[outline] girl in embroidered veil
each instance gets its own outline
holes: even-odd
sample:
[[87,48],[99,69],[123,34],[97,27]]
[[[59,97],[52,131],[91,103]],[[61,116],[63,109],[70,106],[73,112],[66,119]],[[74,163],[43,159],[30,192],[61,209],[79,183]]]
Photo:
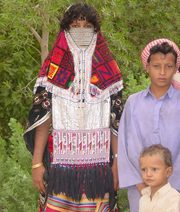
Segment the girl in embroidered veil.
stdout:
[[[27,148],[33,155],[32,167],[33,171],[32,176],[35,187],[41,192],[40,199],[40,211],[44,211],[48,212],[55,211],[116,211],[114,190],[118,190],[117,159],[117,146],[118,124],[122,111],[121,92],[122,86],[122,77],[118,67],[112,57],[100,30],[100,17],[95,8],[85,3],[80,2],[72,5],[66,10],[60,24],[60,30],[53,47],[42,67],[34,87],[34,91],[35,95],[28,119],[26,132],[24,136]],[[110,146],[112,154],[110,158]]]

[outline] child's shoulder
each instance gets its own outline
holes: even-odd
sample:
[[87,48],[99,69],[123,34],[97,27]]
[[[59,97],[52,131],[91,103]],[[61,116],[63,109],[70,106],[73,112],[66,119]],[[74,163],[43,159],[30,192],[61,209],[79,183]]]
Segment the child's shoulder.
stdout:
[[178,198],[180,201],[180,194],[175,188],[171,187],[171,185],[172,184],[168,183],[163,187],[161,188],[164,189],[165,188],[167,190],[162,190],[166,193],[166,197],[167,201],[169,200],[172,201],[169,199],[176,197],[174,198]]
[[166,203],[167,205],[171,205],[173,201],[174,202],[179,202],[180,205],[180,194],[176,189],[172,188],[168,191],[170,192],[167,192],[166,199]]
[[134,102],[140,101],[141,100],[147,95],[148,91],[148,89],[141,91],[130,95],[127,100],[127,102],[133,103]]
[[172,96],[170,92],[170,95],[173,99],[173,101],[177,101],[177,103],[176,108],[177,106],[180,110],[180,90],[177,89],[173,87],[173,94]]
[[172,195],[172,194],[177,195],[178,195],[180,199],[180,193],[174,188],[171,187],[170,193],[171,191],[171,197]]
[[177,93],[178,96],[180,96],[180,90],[179,90],[175,88],[174,87],[175,93]]

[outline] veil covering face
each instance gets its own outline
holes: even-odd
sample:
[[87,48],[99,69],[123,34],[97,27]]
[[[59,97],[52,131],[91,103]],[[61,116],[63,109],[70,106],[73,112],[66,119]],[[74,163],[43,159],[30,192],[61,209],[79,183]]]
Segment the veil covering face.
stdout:
[[[38,86],[42,86],[46,88],[46,90],[59,96],[70,100],[74,102],[79,100],[77,95],[79,92],[79,77],[80,75],[77,70],[77,62],[78,58],[75,56],[81,51],[74,42],[74,41],[70,33],[59,31],[57,38],[51,51],[43,64],[34,88],[34,94]],[[98,33],[94,33],[94,35],[88,48],[86,48],[85,52],[88,57],[88,61],[84,57],[86,68],[84,72],[86,82],[86,86],[88,86],[89,94],[86,93],[85,98],[88,102],[95,103],[103,101],[108,97],[119,91],[123,88],[123,83],[122,76],[118,67],[111,54],[103,36],[100,30]],[[93,99],[90,97],[96,97]]]

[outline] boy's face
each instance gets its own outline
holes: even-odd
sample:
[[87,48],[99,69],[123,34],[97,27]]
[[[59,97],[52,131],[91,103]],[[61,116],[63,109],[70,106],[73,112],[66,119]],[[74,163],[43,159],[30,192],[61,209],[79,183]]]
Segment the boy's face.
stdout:
[[159,52],[158,53],[151,55],[151,59],[147,66],[146,70],[149,75],[151,82],[151,87],[156,90],[160,88],[165,88],[163,89],[168,90],[171,84],[171,82],[172,78],[176,71],[175,56],[171,53],[169,53],[165,55],[163,53]]
[[150,186],[152,190],[154,193],[167,183],[168,179],[172,173],[172,167],[170,167],[166,168],[165,165],[164,161],[161,155],[155,154],[157,155],[151,155],[153,156],[147,155],[145,156],[140,158],[140,163],[142,174],[142,178],[145,183]]
[[69,28],[94,28],[94,26],[91,22],[90,24],[86,19],[79,18],[78,20],[74,20],[69,26],[71,27]]

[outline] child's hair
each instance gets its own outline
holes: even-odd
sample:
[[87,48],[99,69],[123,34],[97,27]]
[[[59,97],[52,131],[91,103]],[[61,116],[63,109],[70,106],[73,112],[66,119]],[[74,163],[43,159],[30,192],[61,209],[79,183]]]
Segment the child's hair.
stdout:
[[78,2],[70,6],[65,12],[60,24],[60,30],[63,31],[63,30],[67,31],[70,29],[69,25],[75,20],[82,19],[80,20],[85,20],[85,18],[88,22],[93,24],[94,26],[94,31],[96,32],[100,30],[101,22],[100,16],[96,9],[92,6],[86,3],[82,2]]
[[177,62],[177,54],[172,46],[171,46],[166,42],[165,42],[161,44],[158,44],[154,46],[150,49],[150,54],[148,58],[147,63],[150,63],[151,57],[151,55],[155,54],[159,52],[163,53],[165,55],[169,53],[172,53],[175,57],[175,65]]
[[166,168],[170,167],[171,165],[172,167],[172,156],[170,150],[168,148],[164,147],[163,146],[159,144],[154,144],[156,145],[152,145],[149,147],[145,147],[140,154],[140,158],[141,158],[147,155],[151,156],[154,155],[161,155],[164,161]]

